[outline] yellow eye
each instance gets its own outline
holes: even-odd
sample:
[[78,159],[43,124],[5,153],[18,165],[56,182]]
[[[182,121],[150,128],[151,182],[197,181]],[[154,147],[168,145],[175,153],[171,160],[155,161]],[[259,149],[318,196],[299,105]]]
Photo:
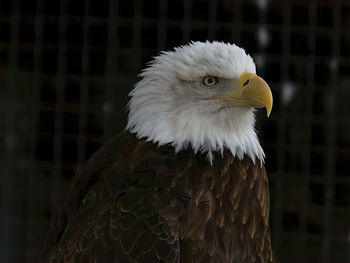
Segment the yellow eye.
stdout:
[[203,80],[203,84],[208,87],[212,87],[218,83],[216,82],[218,82],[216,77],[210,76],[206,76],[208,77],[204,77]]

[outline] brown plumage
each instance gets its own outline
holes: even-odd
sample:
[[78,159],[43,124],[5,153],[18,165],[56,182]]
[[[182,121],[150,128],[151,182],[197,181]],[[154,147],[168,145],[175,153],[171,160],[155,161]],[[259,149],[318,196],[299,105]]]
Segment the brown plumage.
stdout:
[[130,93],[129,113],[126,131],[95,153],[73,180],[66,200],[58,212],[45,246],[42,262],[64,262],[175,263],[237,263],[248,262],[269,263],[274,261],[271,246],[269,224],[269,196],[267,176],[262,164],[264,156],[254,129],[254,107],[265,108],[270,115],[273,102],[272,93],[266,82],[255,74],[255,64],[249,55],[242,49],[234,45],[216,42],[194,42],[171,51],[162,53],[140,74],[142,78]]
[[224,151],[223,155],[216,153],[212,164],[206,160],[206,154],[195,153],[190,149],[175,153],[171,146],[158,146],[153,143],[136,139],[135,135],[125,132],[116,137],[92,156],[74,178],[66,200],[59,210],[58,215],[52,225],[44,250],[41,262],[117,262],[124,263],[131,262],[152,263],[161,262],[173,263],[204,262],[222,263],[235,262],[274,262],[270,239],[269,218],[269,196],[268,181],[265,170],[259,160],[254,164],[246,155],[242,161],[233,157],[230,151]]

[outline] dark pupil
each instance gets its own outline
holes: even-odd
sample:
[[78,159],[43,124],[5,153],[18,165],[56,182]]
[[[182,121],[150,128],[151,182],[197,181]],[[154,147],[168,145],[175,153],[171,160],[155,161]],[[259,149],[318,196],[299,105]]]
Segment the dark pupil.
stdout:
[[210,85],[211,84],[213,83],[213,79],[212,78],[208,78],[207,81]]

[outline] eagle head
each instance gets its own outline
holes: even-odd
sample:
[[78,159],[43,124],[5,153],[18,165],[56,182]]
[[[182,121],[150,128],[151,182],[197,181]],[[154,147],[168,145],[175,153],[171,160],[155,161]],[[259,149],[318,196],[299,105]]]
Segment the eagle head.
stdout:
[[267,116],[271,113],[273,99],[270,88],[263,79],[255,75],[256,69],[252,58],[241,48],[233,44],[206,41],[208,42],[195,42],[176,48],[172,51],[163,52],[152,61],[146,69],[139,75],[142,79],[138,82],[130,93],[129,112],[127,128],[130,132],[135,133],[139,138],[143,137],[159,145],[171,144],[176,152],[191,147],[196,154],[198,151],[207,153],[209,162],[213,162],[213,152],[218,151],[222,153],[226,148],[237,158],[242,159],[246,153],[255,162],[256,158],[263,162],[264,158],[264,153],[259,143],[254,127],[255,121],[254,108],[266,108]]

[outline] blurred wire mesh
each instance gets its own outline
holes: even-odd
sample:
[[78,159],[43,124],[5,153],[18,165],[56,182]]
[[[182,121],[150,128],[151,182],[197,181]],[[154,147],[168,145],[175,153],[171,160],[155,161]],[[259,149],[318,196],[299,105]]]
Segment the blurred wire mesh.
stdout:
[[80,165],[101,145],[124,127],[126,118],[125,107],[128,100],[127,95],[137,80],[137,75],[149,59],[160,51],[194,40],[216,40],[233,42],[245,48],[255,59],[258,71],[271,86],[274,96],[274,110],[269,120],[258,112],[257,129],[267,156],[266,164],[271,184],[271,219],[275,251],[279,262],[350,262],[350,1],[304,1],[154,0],[0,0],[0,167],[1,171],[0,194],[0,262],[36,262],[51,217],[65,194],[66,186]]

